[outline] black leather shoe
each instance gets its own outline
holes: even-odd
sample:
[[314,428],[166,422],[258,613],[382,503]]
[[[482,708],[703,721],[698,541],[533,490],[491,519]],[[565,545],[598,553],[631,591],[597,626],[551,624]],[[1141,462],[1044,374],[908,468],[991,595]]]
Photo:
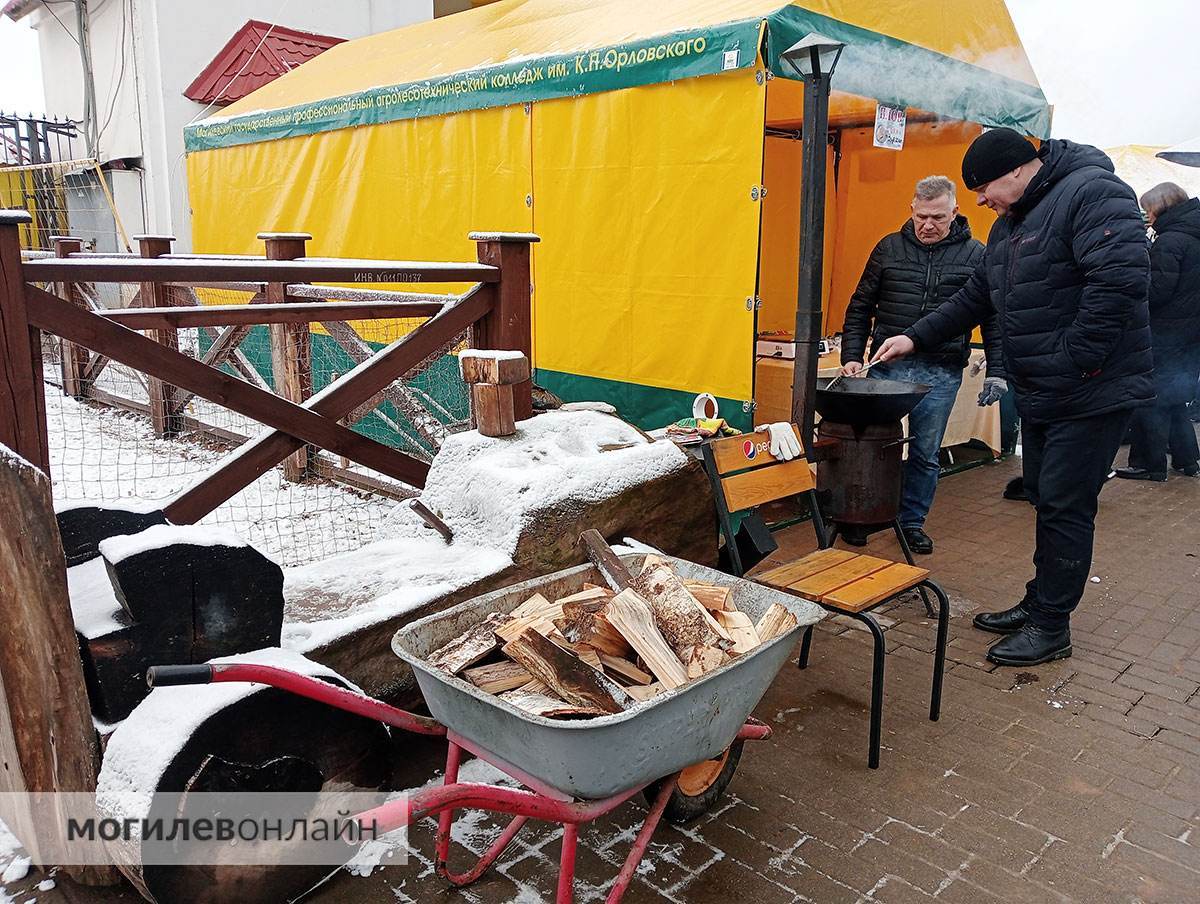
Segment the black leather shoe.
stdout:
[[1023,602],[1006,610],[997,612],[981,613],[974,616],[973,623],[979,629],[993,633],[1002,634],[1011,634],[1020,630],[1026,623],[1028,616],[1028,610]]
[[1138,480],[1144,480],[1158,482],[1165,482],[1168,475],[1164,472],[1152,472],[1143,468],[1137,468],[1127,467],[1116,469],[1116,476],[1121,479]]
[[1050,630],[1031,623],[1026,623],[1019,631],[1001,639],[988,650],[987,659],[1000,665],[1011,666],[1031,666],[1069,657],[1073,654],[1069,628],[1058,630]]
[[913,553],[925,555],[933,553],[934,545],[932,539],[926,534],[922,528],[903,528],[902,532],[909,547]]

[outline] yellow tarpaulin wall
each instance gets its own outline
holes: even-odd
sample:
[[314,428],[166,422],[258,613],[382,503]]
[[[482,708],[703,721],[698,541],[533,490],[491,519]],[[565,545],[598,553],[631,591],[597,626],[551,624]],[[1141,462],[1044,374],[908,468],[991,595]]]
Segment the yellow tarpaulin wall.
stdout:
[[[734,401],[751,399],[753,316],[745,302],[755,294],[759,206],[751,191],[761,183],[764,92],[750,69],[717,76],[534,104],[534,230],[543,240],[535,249],[536,329],[535,355],[539,369],[555,372],[550,385],[575,377],[634,384],[619,392],[639,392],[635,387],[711,393]],[[636,408],[654,407],[643,391]]]

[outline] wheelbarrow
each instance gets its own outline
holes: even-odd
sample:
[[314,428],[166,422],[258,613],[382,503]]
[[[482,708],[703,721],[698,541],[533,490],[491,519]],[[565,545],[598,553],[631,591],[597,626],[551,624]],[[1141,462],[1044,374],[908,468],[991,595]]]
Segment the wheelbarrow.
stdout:
[[[797,627],[670,693],[653,697],[621,713],[579,721],[552,720],[523,711],[427,663],[424,658],[493,612],[509,613],[536,592],[555,599],[603,580],[595,565],[580,566],[483,595],[417,621],[396,632],[392,650],[413,669],[432,718],[411,713],[366,696],[285,669],[241,663],[154,667],[146,675],[152,686],[254,681],[327,704],[408,732],[446,737],[448,744],[444,783],[356,815],[359,825],[382,834],[436,814],[436,873],[455,886],[469,886],[497,860],[530,818],[563,826],[556,902],[572,902],[578,828],[609,813],[638,794],[645,794],[650,809],[606,899],[612,904],[621,900],[662,817],[682,822],[700,815],[716,804],[736,769],[744,741],[769,738],[772,729],[749,716],[787,659],[800,633],[823,616],[817,605],[689,562],[664,557],[678,576],[731,587],[737,608],[756,619],[777,602],[797,615]],[[457,873],[449,867],[451,832],[455,810],[474,809],[513,817],[503,832],[470,869]],[[515,787],[458,781],[464,751],[484,760],[524,787]],[[625,566],[639,570],[643,555],[622,556]]]

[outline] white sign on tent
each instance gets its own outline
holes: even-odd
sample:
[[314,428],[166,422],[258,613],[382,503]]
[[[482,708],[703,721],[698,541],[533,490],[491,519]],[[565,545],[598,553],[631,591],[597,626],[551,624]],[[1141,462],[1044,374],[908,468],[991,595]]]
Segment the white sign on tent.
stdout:
[[906,123],[906,109],[902,107],[896,107],[879,103],[876,108],[873,144],[878,147],[896,150],[903,149]]

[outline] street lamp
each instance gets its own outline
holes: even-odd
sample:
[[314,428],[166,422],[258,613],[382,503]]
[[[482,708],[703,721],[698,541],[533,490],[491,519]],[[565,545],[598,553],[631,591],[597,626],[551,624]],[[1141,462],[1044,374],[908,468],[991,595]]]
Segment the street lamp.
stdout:
[[816,33],[809,33],[781,54],[780,63],[784,75],[802,80],[805,85],[802,141],[801,207],[794,365],[792,399],[792,420],[802,425],[802,439],[807,449],[811,447],[814,435],[814,403],[818,364],[818,346],[822,331],[822,302],[826,155],[828,124],[828,105],[833,71],[845,44]]

